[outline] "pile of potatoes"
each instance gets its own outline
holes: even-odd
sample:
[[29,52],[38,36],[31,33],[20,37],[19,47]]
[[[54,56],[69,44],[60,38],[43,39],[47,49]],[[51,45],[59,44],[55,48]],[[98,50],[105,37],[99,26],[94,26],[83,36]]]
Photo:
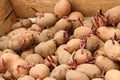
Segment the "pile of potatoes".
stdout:
[[90,18],[85,18],[81,12],[75,11],[71,11],[72,6],[69,0],[59,0],[56,4],[54,9],[54,13],[41,13],[36,10],[37,9],[32,8],[36,13],[35,21],[31,21],[28,17],[28,19],[19,19],[16,23],[11,26],[11,32],[10,32],[4,36],[0,36],[0,80],[120,80],[120,6],[117,6],[108,10],[104,13],[100,8],[94,17]]

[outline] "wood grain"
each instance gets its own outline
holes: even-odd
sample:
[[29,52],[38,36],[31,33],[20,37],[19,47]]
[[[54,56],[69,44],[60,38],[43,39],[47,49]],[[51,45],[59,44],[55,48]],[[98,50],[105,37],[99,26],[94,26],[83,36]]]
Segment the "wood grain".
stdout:
[[9,32],[11,31],[11,25],[12,25],[16,22],[17,18],[14,11],[10,11],[12,12],[8,15],[6,20],[4,21],[3,22],[0,26],[0,36],[5,35]]
[[0,24],[2,24],[2,23],[12,10],[12,8],[9,1],[7,0],[0,0]]
[[[40,12],[52,12],[53,14],[54,7],[56,3],[58,0],[10,0],[16,13],[19,17],[33,17],[35,13],[32,9],[31,11],[31,7],[35,8]],[[91,16],[95,15],[98,10],[99,9],[101,8],[105,11],[108,9],[118,5],[120,5],[120,0],[70,0],[70,1],[72,5],[72,10],[74,11],[78,11],[82,12],[85,16]]]

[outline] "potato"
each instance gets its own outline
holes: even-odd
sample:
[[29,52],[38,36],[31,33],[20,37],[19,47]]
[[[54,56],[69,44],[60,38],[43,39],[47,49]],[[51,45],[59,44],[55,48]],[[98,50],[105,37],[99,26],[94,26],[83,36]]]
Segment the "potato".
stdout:
[[117,28],[120,29],[120,22],[117,24]]
[[[69,70],[68,72],[67,70],[66,76],[66,80],[89,80],[89,79],[85,74],[78,71],[73,70]],[[74,75],[73,76],[73,74],[74,74]]]
[[1,38],[0,36],[0,50],[3,50],[8,48],[8,44],[10,39],[6,36],[2,36]]
[[71,53],[74,51],[79,49],[80,47],[81,41],[83,40],[79,39],[73,39],[69,40],[66,44],[65,50],[66,50]]
[[94,78],[91,80],[103,80],[105,79],[99,78]]
[[34,54],[30,54],[26,56],[25,60],[27,63],[31,63],[36,64],[45,62],[44,61],[43,59],[39,54],[35,53]]
[[95,77],[95,75],[100,75],[101,73],[101,71],[96,65],[92,64],[85,63],[85,64],[78,65],[76,68],[76,70],[81,72],[85,74],[91,79]]
[[14,30],[10,32],[9,32],[7,36],[10,38],[15,35],[20,34],[18,33],[23,33],[27,31],[27,29],[23,28],[19,28]]
[[51,40],[50,40],[46,42],[42,42],[37,45],[34,49],[35,52],[39,54],[43,57],[45,58],[50,54],[55,54],[56,49],[56,45],[53,39]]
[[54,8],[54,11],[55,15],[56,15],[60,18],[64,16],[66,16],[70,13],[71,9],[71,5],[69,1],[70,0],[59,0],[56,4]]
[[4,61],[1,57],[0,60],[0,73],[2,73],[6,72],[6,69]]
[[35,53],[33,51],[33,49],[29,49],[24,51],[21,53],[21,58],[25,59],[27,55]]
[[55,26],[55,30],[56,32],[60,30],[63,30],[68,31],[72,28],[72,24],[71,21],[66,20],[68,19],[61,18],[60,20],[56,22]]
[[57,63],[58,65],[58,60],[57,56],[51,55],[48,56],[48,57],[44,59],[44,64],[48,66],[49,68],[54,67],[56,67]]
[[105,42],[104,49],[106,56],[115,61],[119,61],[120,59],[120,44],[115,40],[108,40]]
[[68,64],[70,60],[71,55],[68,51],[64,50],[61,50],[61,51],[57,53],[58,60],[59,64]]
[[105,75],[105,80],[119,80],[120,78],[120,71],[115,69],[110,69],[112,70],[107,71]]
[[101,56],[105,55],[104,48],[104,46],[95,51],[93,55],[96,57],[99,56],[103,55]]
[[83,21],[83,25],[89,28],[92,28],[93,27],[93,23],[92,20],[87,19]]
[[52,71],[50,75],[50,77],[52,77],[58,80],[65,80],[66,74],[66,72],[71,68],[69,66],[65,64],[61,64],[61,65],[55,67]]
[[29,28],[27,29],[35,31],[40,32],[43,30],[41,26],[40,28],[40,26],[36,24],[31,24],[33,25]]
[[18,80],[35,80],[34,77],[27,75],[24,76],[17,79]]
[[56,79],[51,77],[47,77],[42,80],[56,80]]
[[43,30],[40,34],[40,38],[39,42],[44,42],[53,38],[54,36],[53,32],[51,30],[47,29]]
[[104,42],[95,35],[92,35],[87,37],[86,45],[86,49],[90,50],[92,52],[102,47],[103,45],[104,47]]
[[109,18],[108,22],[109,20],[108,24],[112,24],[113,21],[116,25],[119,21],[120,23],[120,16],[119,18],[120,14],[120,6],[115,6],[117,7],[114,7],[110,9],[109,9],[105,12],[105,16],[109,16],[108,20]]
[[14,77],[10,71],[8,69],[3,75],[4,78],[8,80],[14,79]]
[[64,50],[65,50],[66,46],[66,44],[63,44],[59,46],[55,52],[56,56],[57,54],[58,53],[59,53]]
[[32,34],[31,34],[28,32],[23,32],[25,33],[20,33],[14,36],[10,39],[9,44],[8,44],[10,49],[17,51],[26,49],[30,48],[31,44],[32,46],[33,40]]
[[[41,14],[36,18],[36,24],[37,24],[41,27],[43,28],[52,26],[53,25],[56,23],[57,19],[55,15],[51,13],[41,13],[43,14],[39,13]],[[42,16],[41,17],[41,15],[42,15]]]
[[1,57],[4,61],[5,65],[7,69],[8,70],[9,70],[12,75],[16,78],[18,78],[22,75],[27,75],[28,73],[28,68],[29,70],[27,63],[18,55],[17,54],[17,53],[12,50],[8,49],[6,49],[2,52],[4,53]]
[[91,61],[92,55],[92,54],[89,50],[85,49],[80,49],[78,50],[77,50],[75,54],[74,59],[76,59],[78,65],[81,64],[88,62],[89,62],[90,59]]
[[102,71],[107,72],[108,70],[115,69],[119,69],[119,65],[115,62],[108,58],[103,56],[97,56],[95,59],[95,63]]
[[57,34],[55,34],[53,39],[56,41],[57,45],[60,45],[66,43],[68,40],[68,33],[66,31],[62,30],[59,31],[55,33]]
[[11,26],[12,30],[14,30],[22,27],[27,28],[31,26],[32,24],[31,20],[29,19],[20,19],[19,22],[17,22]]
[[74,37],[77,38],[81,39],[86,36],[88,36],[91,31],[91,28],[85,27],[86,26],[82,26],[77,28],[74,30]]
[[76,29],[78,27],[80,27],[82,25],[79,20],[80,19],[83,23],[84,18],[83,14],[80,12],[77,11],[73,12],[69,15],[68,20],[69,18],[72,22],[73,27],[71,28]]
[[32,76],[37,79],[42,79],[49,76],[50,74],[49,68],[44,64],[36,64],[35,66],[30,69],[29,74],[31,76]]
[[120,39],[120,30],[116,28],[103,26],[101,27],[99,27],[96,32],[97,36],[104,41],[106,41],[112,38],[114,38],[115,32],[118,39]]

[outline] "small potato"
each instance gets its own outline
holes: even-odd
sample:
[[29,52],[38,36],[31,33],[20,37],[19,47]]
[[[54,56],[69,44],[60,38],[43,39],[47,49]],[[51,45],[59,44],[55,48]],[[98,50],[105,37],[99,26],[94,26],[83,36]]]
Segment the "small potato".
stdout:
[[68,40],[68,33],[66,31],[62,30],[59,31],[55,34],[53,39],[56,41],[57,45],[60,45],[66,43]]
[[61,44],[63,45],[60,45],[57,49],[55,53],[57,56],[57,53],[59,53],[64,50],[65,50],[66,46],[66,44]]
[[41,26],[40,28],[40,26],[36,24],[31,24],[33,25],[29,28],[27,29],[35,31],[40,32],[43,30]]
[[90,62],[88,61],[92,58],[92,54],[89,50],[85,49],[81,49],[77,50],[75,54],[74,59],[76,59],[78,65],[81,64],[88,62]]
[[32,24],[31,20],[29,19],[22,19],[18,22],[17,22],[11,26],[12,30],[14,30],[22,27],[27,28],[31,26]]
[[94,78],[91,80],[103,80],[105,79],[99,78]]
[[117,24],[117,28],[120,29],[120,22]]
[[93,55],[96,57],[98,56],[102,56],[105,55],[104,48],[104,46],[95,51]]
[[70,14],[68,19],[72,20],[72,23],[73,27],[71,28],[76,29],[78,27],[80,27],[82,25],[79,20],[80,19],[83,23],[84,17],[81,12],[74,11],[76,12],[73,12]]
[[53,39],[45,42],[43,42],[39,43],[34,49],[35,52],[39,54],[43,57],[45,58],[50,54],[55,54],[56,49],[56,45],[54,40]]
[[14,36],[10,39],[9,44],[8,44],[10,49],[17,51],[27,49],[31,47],[29,46],[31,46],[33,42],[33,38],[31,34],[28,32],[23,32],[25,33],[20,33]]
[[77,28],[74,30],[74,37],[77,38],[81,39],[86,36],[88,36],[91,31],[91,28],[85,27],[86,26],[82,26]]
[[61,65],[55,67],[52,71],[50,75],[50,77],[52,77],[58,80],[65,80],[66,74],[66,72],[71,68],[69,66],[65,64],[61,64]]
[[110,27],[102,26],[98,28],[96,32],[97,36],[104,41],[106,41],[112,38],[114,38],[115,32],[118,39],[120,39],[120,30],[116,28]]
[[83,40],[79,39],[73,39],[69,40],[66,44],[65,50],[66,50],[71,53],[74,51],[79,49],[80,47],[81,41]]
[[96,65],[92,64],[85,63],[85,64],[78,65],[76,68],[76,70],[81,72],[85,74],[91,79],[95,77],[95,75],[100,75],[101,73],[101,71]]
[[60,30],[63,30],[68,31],[72,28],[72,24],[71,21],[67,21],[69,20],[62,18],[57,22],[56,22],[55,26],[56,30],[55,28],[56,32]]
[[16,78],[18,78],[22,75],[27,75],[28,73],[28,69],[30,69],[25,67],[28,67],[27,63],[18,55],[17,54],[17,53],[12,50],[8,49],[6,49],[2,52],[4,53],[1,57],[4,61],[5,65],[7,69],[8,70],[9,70],[12,75]]
[[68,64],[70,60],[71,55],[68,51],[64,50],[61,50],[61,51],[57,53],[58,60],[59,64]]
[[7,36],[10,38],[15,35],[20,34],[18,33],[23,33],[27,31],[27,29],[23,28],[19,28],[14,30],[10,32],[9,32]]
[[42,80],[57,80],[55,78],[51,77],[47,77]]
[[44,42],[53,38],[54,36],[53,32],[51,30],[47,29],[43,30],[40,34],[40,42]]
[[53,68],[54,67],[58,64],[58,60],[57,56],[52,55],[48,56],[48,57],[44,59],[44,64],[48,66],[50,69],[52,65]]
[[35,80],[34,77],[27,75],[24,76],[17,79],[18,80]]
[[89,79],[85,74],[78,71],[73,70],[69,70],[68,72],[67,70],[66,76],[66,80],[89,80]]
[[59,0],[56,4],[54,10],[55,15],[56,15],[60,18],[64,16],[66,16],[70,13],[71,9],[71,5],[69,1],[70,0]]
[[107,71],[105,75],[105,80],[119,80],[120,78],[120,71],[115,69],[110,69],[112,70]]
[[36,19],[36,24],[37,24],[41,27],[43,28],[52,26],[56,23],[57,19],[55,15],[51,13],[42,13],[38,14],[38,17]]
[[8,45],[10,38],[6,36],[2,36],[1,38],[0,36],[0,50],[3,50],[8,48]]
[[115,62],[108,58],[103,56],[97,56],[95,59],[95,63],[102,71],[107,72],[108,70],[115,69],[119,69],[119,65]]
[[111,24],[112,24],[113,21],[116,25],[119,21],[120,23],[120,16],[119,18],[120,14],[120,6],[115,6],[117,7],[114,7],[110,9],[109,9],[105,12],[105,16],[110,16],[108,17],[109,21],[108,19],[110,25]]
[[45,61],[43,59],[39,54],[35,53],[34,54],[30,54],[26,56],[25,61],[28,63],[35,63],[33,64],[43,63]]
[[30,69],[29,74],[31,76],[32,76],[37,79],[38,77],[38,79],[42,79],[49,76],[50,74],[49,68],[44,64],[36,64],[35,66]]
[[21,58],[25,59],[27,55],[35,53],[33,51],[33,49],[29,49],[24,51],[21,53]]
[[120,61],[120,45],[118,41],[114,40],[107,40],[104,45],[104,51],[107,57],[108,57],[114,61]]
[[95,35],[92,35],[87,37],[86,45],[86,49],[90,50],[92,52],[104,46],[104,42]]
[[83,25],[89,28],[92,28],[93,26],[93,22],[90,20],[88,19],[83,21]]

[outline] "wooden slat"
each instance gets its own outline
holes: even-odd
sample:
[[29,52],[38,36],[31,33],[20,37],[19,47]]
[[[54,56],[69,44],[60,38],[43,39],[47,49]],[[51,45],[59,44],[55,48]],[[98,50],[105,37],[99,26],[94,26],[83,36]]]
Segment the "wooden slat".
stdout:
[[15,12],[14,11],[10,11],[12,12],[8,15],[6,20],[4,21],[3,22],[0,26],[0,36],[5,35],[9,32],[11,31],[11,25],[12,25],[16,22],[17,18],[15,15]]
[[12,8],[9,1],[7,0],[0,0],[0,24],[2,24],[2,23],[12,10]]
[[[33,17],[35,13],[34,13],[32,9],[31,11],[31,7],[35,8],[40,12],[53,12],[54,7],[56,3],[58,0],[10,0],[13,6],[15,11],[19,17]],[[101,8],[105,11],[108,9],[118,5],[120,5],[120,0],[70,0],[70,1],[72,5],[72,10],[80,11],[86,16],[90,16],[95,15],[98,10],[99,9]]]

